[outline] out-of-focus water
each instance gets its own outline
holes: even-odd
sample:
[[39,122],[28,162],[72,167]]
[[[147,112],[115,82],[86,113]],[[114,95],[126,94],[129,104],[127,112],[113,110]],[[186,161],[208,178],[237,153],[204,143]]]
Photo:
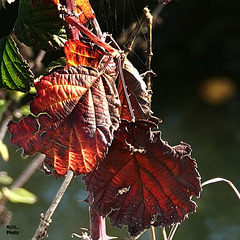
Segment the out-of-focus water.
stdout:
[[[192,155],[197,160],[202,179],[204,181],[214,177],[224,177],[230,179],[240,190],[240,179],[239,168],[240,170],[239,135],[240,128],[239,125],[239,109],[233,111],[231,107],[233,100],[221,106],[213,107],[195,99],[180,98],[175,97],[170,104],[155,101],[153,108],[159,107],[154,113],[162,118],[163,122],[160,126],[163,139],[168,141],[170,145],[178,144],[181,140],[191,144],[193,150]],[[223,239],[240,240],[240,203],[236,196],[226,183],[215,183],[217,184],[205,186],[200,199],[194,199],[198,205],[197,212],[190,216],[179,228],[175,236],[175,240],[187,239],[202,240],[221,240]],[[45,212],[55,195],[63,179],[56,179],[52,176],[46,176],[39,170],[25,186],[29,190],[35,193],[38,197],[38,202],[33,205],[7,203],[7,208],[13,212],[12,224],[17,226],[19,231],[19,235],[10,236],[6,234],[6,229],[0,227],[0,239],[13,240],[31,239],[39,223],[40,213]],[[87,195],[81,181],[81,177],[77,177],[73,181],[64,196],[53,217],[53,222],[50,226],[48,231],[50,240],[54,239],[63,240],[70,239],[73,232],[80,234],[82,230],[79,228],[84,227],[88,228],[88,209],[87,204],[79,201],[85,199]],[[31,159],[23,159],[19,158],[20,152],[15,152],[16,148],[11,147],[11,160],[7,163],[0,162],[0,169],[8,172],[12,177],[16,178],[28,163]],[[110,236],[117,236],[122,239],[127,236],[126,229],[120,231],[114,227],[108,226],[108,232]],[[143,240],[150,239],[149,232],[145,232],[139,239]],[[156,230],[159,240],[160,238],[160,230]]]

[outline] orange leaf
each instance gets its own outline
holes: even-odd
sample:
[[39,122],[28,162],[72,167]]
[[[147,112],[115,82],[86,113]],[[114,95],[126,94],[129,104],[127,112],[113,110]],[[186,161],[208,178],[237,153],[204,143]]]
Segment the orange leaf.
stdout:
[[88,20],[94,19],[95,17],[95,16],[92,9],[90,4],[88,0],[74,0],[74,1],[76,4],[76,12],[80,14],[79,19],[81,23],[85,24],[87,21]]
[[98,65],[99,61],[103,55],[103,53],[99,50],[101,49],[94,49],[89,46],[88,45],[83,43],[78,40],[73,40],[69,39],[65,44],[64,49],[68,66],[76,66],[80,65],[84,66],[88,66],[96,68]]

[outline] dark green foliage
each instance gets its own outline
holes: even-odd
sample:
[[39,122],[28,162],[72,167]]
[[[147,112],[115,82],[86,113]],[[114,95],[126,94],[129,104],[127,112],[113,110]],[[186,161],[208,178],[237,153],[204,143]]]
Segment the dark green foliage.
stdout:
[[11,37],[6,37],[0,40],[0,88],[22,91],[24,92],[29,91],[30,87],[30,85],[33,81],[33,75],[30,70],[29,67],[28,63],[23,59],[19,52],[15,42],[14,41]]
[[66,39],[66,36],[62,21],[59,17],[59,13],[56,4],[50,1],[21,0],[19,5],[18,16],[16,22],[14,31],[19,40],[25,44],[34,48],[38,50],[42,49],[47,51],[54,50],[58,49],[63,46]]

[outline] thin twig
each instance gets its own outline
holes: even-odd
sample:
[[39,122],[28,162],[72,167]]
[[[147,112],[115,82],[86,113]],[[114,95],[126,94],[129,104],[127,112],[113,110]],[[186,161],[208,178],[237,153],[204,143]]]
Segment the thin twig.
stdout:
[[144,11],[147,21],[147,25],[148,29],[147,34],[147,59],[146,66],[148,72],[150,72],[146,74],[147,87],[148,95],[148,99],[151,106],[152,91],[151,86],[152,86],[151,79],[151,70],[152,72],[151,65],[153,53],[152,50],[152,31],[153,17],[150,12],[148,8],[146,7],[145,6]]
[[24,185],[29,179],[38,168],[39,168],[43,161],[45,157],[46,156],[42,154],[38,154],[27,167],[11,186],[11,189],[18,188]]
[[12,121],[12,116],[10,115],[6,117],[3,121],[0,128],[0,141],[2,141],[5,136],[8,129],[8,124],[11,119]]
[[64,194],[72,179],[74,175],[73,171],[69,170],[62,184],[53,201],[49,208],[42,219],[40,219],[40,223],[32,239],[33,240],[43,239],[46,235],[47,234],[46,230],[49,225],[51,222],[51,218],[59,203]]
[[240,201],[240,194],[238,190],[233,183],[229,180],[224,178],[218,177],[216,178],[214,178],[204,182],[203,184],[202,182],[202,187],[210,184],[223,181],[224,182],[228,183],[230,186],[234,191],[239,199]]
[[172,240],[178,227],[180,224],[178,223],[174,225],[172,226],[174,227],[172,227],[168,237],[167,240]]
[[[119,41],[123,43],[125,42],[125,39],[129,39],[127,43],[125,45],[125,52],[127,56],[134,47],[133,45],[142,41],[139,41],[141,37],[139,35],[140,29],[144,29],[145,27],[145,21],[146,17],[144,12],[140,19],[130,26],[123,31],[123,35],[119,37]],[[162,23],[163,21],[160,19],[159,21],[159,16],[166,4],[165,4],[161,1],[159,1],[159,3],[152,13],[153,19],[153,23],[152,27],[154,28],[158,23],[158,25]]]
[[162,229],[163,238],[164,240],[168,240],[168,239],[165,227]]

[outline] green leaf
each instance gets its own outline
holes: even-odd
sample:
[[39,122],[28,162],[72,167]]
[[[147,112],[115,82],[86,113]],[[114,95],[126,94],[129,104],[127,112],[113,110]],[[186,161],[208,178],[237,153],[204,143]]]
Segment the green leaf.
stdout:
[[8,176],[7,172],[5,172],[1,171],[0,174],[0,184],[7,185],[11,184],[13,181],[13,179],[9,176]]
[[9,153],[7,145],[5,144],[1,141],[0,142],[0,155],[1,155],[3,160],[6,161],[10,160],[9,159]]
[[23,188],[17,188],[10,190],[9,188],[5,187],[3,187],[2,190],[3,193],[11,202],[18,203],[34,204],[37,200],[37,197],[32,193]]
[[7,110],[8,106],[7,101],[4,99],[0,99],[0,116],[2,114]]
[[9,36],[4,38],[0,40],[0,88],[4,88],[12,90],[16,90],[25,92],[29,91],[30,87],[29,88],[30,85],[33,81],[33,75],[28,64],[22,57],[18,50],[16,44],[13,39]]
[[19,40],[29,46],[34,48],[38,50],[42,49],[47,51],[59,49],[61,47],[63,47],[65,42],[67,38],[65,30],[62,21],[59,17],[59,12],[56,5],[50,0],[21,0],[19,5],[18,16],[14,29],[15,33]]

